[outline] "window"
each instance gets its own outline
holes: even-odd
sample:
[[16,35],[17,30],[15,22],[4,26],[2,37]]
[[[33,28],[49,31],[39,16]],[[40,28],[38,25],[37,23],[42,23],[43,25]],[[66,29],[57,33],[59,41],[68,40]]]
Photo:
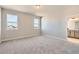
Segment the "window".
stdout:
[[36,18],[34,20],[34,28],[37,28],[38,30],[39,26],[39,20],[40,19]]
[[16,29],[17,29],[17,16],[15,15],[7,14],[7,28],[8,30],[13,29],[11,30]]

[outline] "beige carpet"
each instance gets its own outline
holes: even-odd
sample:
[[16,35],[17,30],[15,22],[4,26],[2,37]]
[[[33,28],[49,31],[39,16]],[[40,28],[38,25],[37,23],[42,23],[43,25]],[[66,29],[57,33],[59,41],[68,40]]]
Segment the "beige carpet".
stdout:
[[73,53],[79,53],[79,44],[76,44],[61,40],[55,39],[56,38],[51,38],[44,36],[41,36],[37,37],[29,38],[16,40],[8,41],[4,42],[0,44],[0,53],[3,54],[3,53],[10,54],[49,54],[47,53],[56,54],[60,54],[61,53],[62,54],[71,53],[75,54]]

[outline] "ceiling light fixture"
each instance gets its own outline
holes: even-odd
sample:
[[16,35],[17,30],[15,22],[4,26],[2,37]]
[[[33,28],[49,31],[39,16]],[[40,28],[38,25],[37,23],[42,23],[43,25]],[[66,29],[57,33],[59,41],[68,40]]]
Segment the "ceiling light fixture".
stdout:
[[40,7],[40,5],[36,5],[36,8],[39,9]]
[[73,17],[70,19],[74,21],[78,20],[78,18]]
[[76,19],[74,17],[71,19]]

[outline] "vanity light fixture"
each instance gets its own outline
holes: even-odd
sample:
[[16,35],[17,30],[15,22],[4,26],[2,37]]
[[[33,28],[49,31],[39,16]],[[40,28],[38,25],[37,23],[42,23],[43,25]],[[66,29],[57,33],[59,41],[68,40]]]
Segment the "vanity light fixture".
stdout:
[[35,5],[35,6],[38,10],[40,7],[40,5]]

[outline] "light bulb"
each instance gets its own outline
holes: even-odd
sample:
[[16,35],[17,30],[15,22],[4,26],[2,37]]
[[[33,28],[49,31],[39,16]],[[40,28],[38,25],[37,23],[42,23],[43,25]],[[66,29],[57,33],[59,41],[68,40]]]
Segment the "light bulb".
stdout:
[[40,5],[36,5],[36,8],[39,9],[40,7]]

